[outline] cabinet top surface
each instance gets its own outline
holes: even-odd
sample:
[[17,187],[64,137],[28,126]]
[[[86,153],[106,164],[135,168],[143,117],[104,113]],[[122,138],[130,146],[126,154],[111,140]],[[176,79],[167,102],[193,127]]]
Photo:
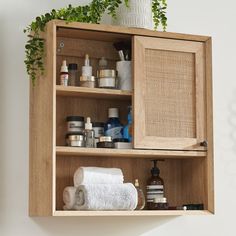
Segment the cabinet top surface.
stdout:
[[51,24],[57,27],[58,31],[57,30],[58,36],[65,36],[70,37],[68,34],[68,30],[69,28],[72,33],[71,32],[71,37],[75,37],[75,39],[79,31],[80,30],[95,31],[118,34],[123,34],[127,36],[131,36],[135,35],[144,36],[154,37],[165,38],[173,39],[186,40],[193,41],[204,42],[210,39],[212,37],[208,36],[195,35],[178,33],[167,32],[163,32],[145,29],[119,26],[100,24],[83,23],[79,22],[71,22],[69,23],[62,20],[52,20],[52,21],[48,23]]

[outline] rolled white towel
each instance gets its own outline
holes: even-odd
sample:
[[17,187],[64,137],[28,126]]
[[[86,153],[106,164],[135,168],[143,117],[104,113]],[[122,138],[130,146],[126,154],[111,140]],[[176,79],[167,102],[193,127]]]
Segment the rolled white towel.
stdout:
[[115,168],[110,168],[92,167],[79,167],[74,174],[74,186],[77,187],[80,185],[93,184],[122,184],[124,180],[123,174],[121,169]]
[[133,184],[129,183],[124,184],[97,184],[81,185],[77,188],[76,193],[76,201],[74,207],[75,210],[133,210],[136,208],[138,200],[137,191]]
[[75,203],[75,199],[76,187],[70,186],[66,187],[65,188],[63,191],[63,201],[65,204],[64,209],[68,210],[73,209]]

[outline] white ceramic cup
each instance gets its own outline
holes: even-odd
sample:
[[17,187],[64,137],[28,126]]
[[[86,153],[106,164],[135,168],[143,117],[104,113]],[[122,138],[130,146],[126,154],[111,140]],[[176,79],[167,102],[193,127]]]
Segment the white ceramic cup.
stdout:
[[118,73],[118,88],[121,90],[131,91],[132,89],[132,82],[131,65],[131,61],[118,61],[116,64],[116,69]]

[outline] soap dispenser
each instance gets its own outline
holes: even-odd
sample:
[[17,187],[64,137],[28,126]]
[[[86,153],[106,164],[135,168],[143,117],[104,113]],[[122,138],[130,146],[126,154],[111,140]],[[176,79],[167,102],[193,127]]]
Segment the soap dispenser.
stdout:
[[151,178],[148,179],[147,184],[147,188],[146,186],[147,192],[147,207],[148,209],[152,209],[152,204],[155,198],[163,198],[164,196],[164,183],[163,179],[159,176],[160,174],[160,170],[157,166],[157,162],[160,161],[165,161],[163,160],[152,160],[154,165],[152,169],[151,170]]

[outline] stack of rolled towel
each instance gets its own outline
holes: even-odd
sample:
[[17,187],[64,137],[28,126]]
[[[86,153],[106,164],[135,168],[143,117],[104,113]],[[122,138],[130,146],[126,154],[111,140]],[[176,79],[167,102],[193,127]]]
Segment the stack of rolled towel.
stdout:
[[70,186],[65,188],[63,192],[63,200],[65,204],[64,210],[133,210],[136,208],[138,200],[137,191],[132,183],[123,183],[124,179],[121,169],[115,168],[86,167],[79,167],[74,174],[74,186]]

